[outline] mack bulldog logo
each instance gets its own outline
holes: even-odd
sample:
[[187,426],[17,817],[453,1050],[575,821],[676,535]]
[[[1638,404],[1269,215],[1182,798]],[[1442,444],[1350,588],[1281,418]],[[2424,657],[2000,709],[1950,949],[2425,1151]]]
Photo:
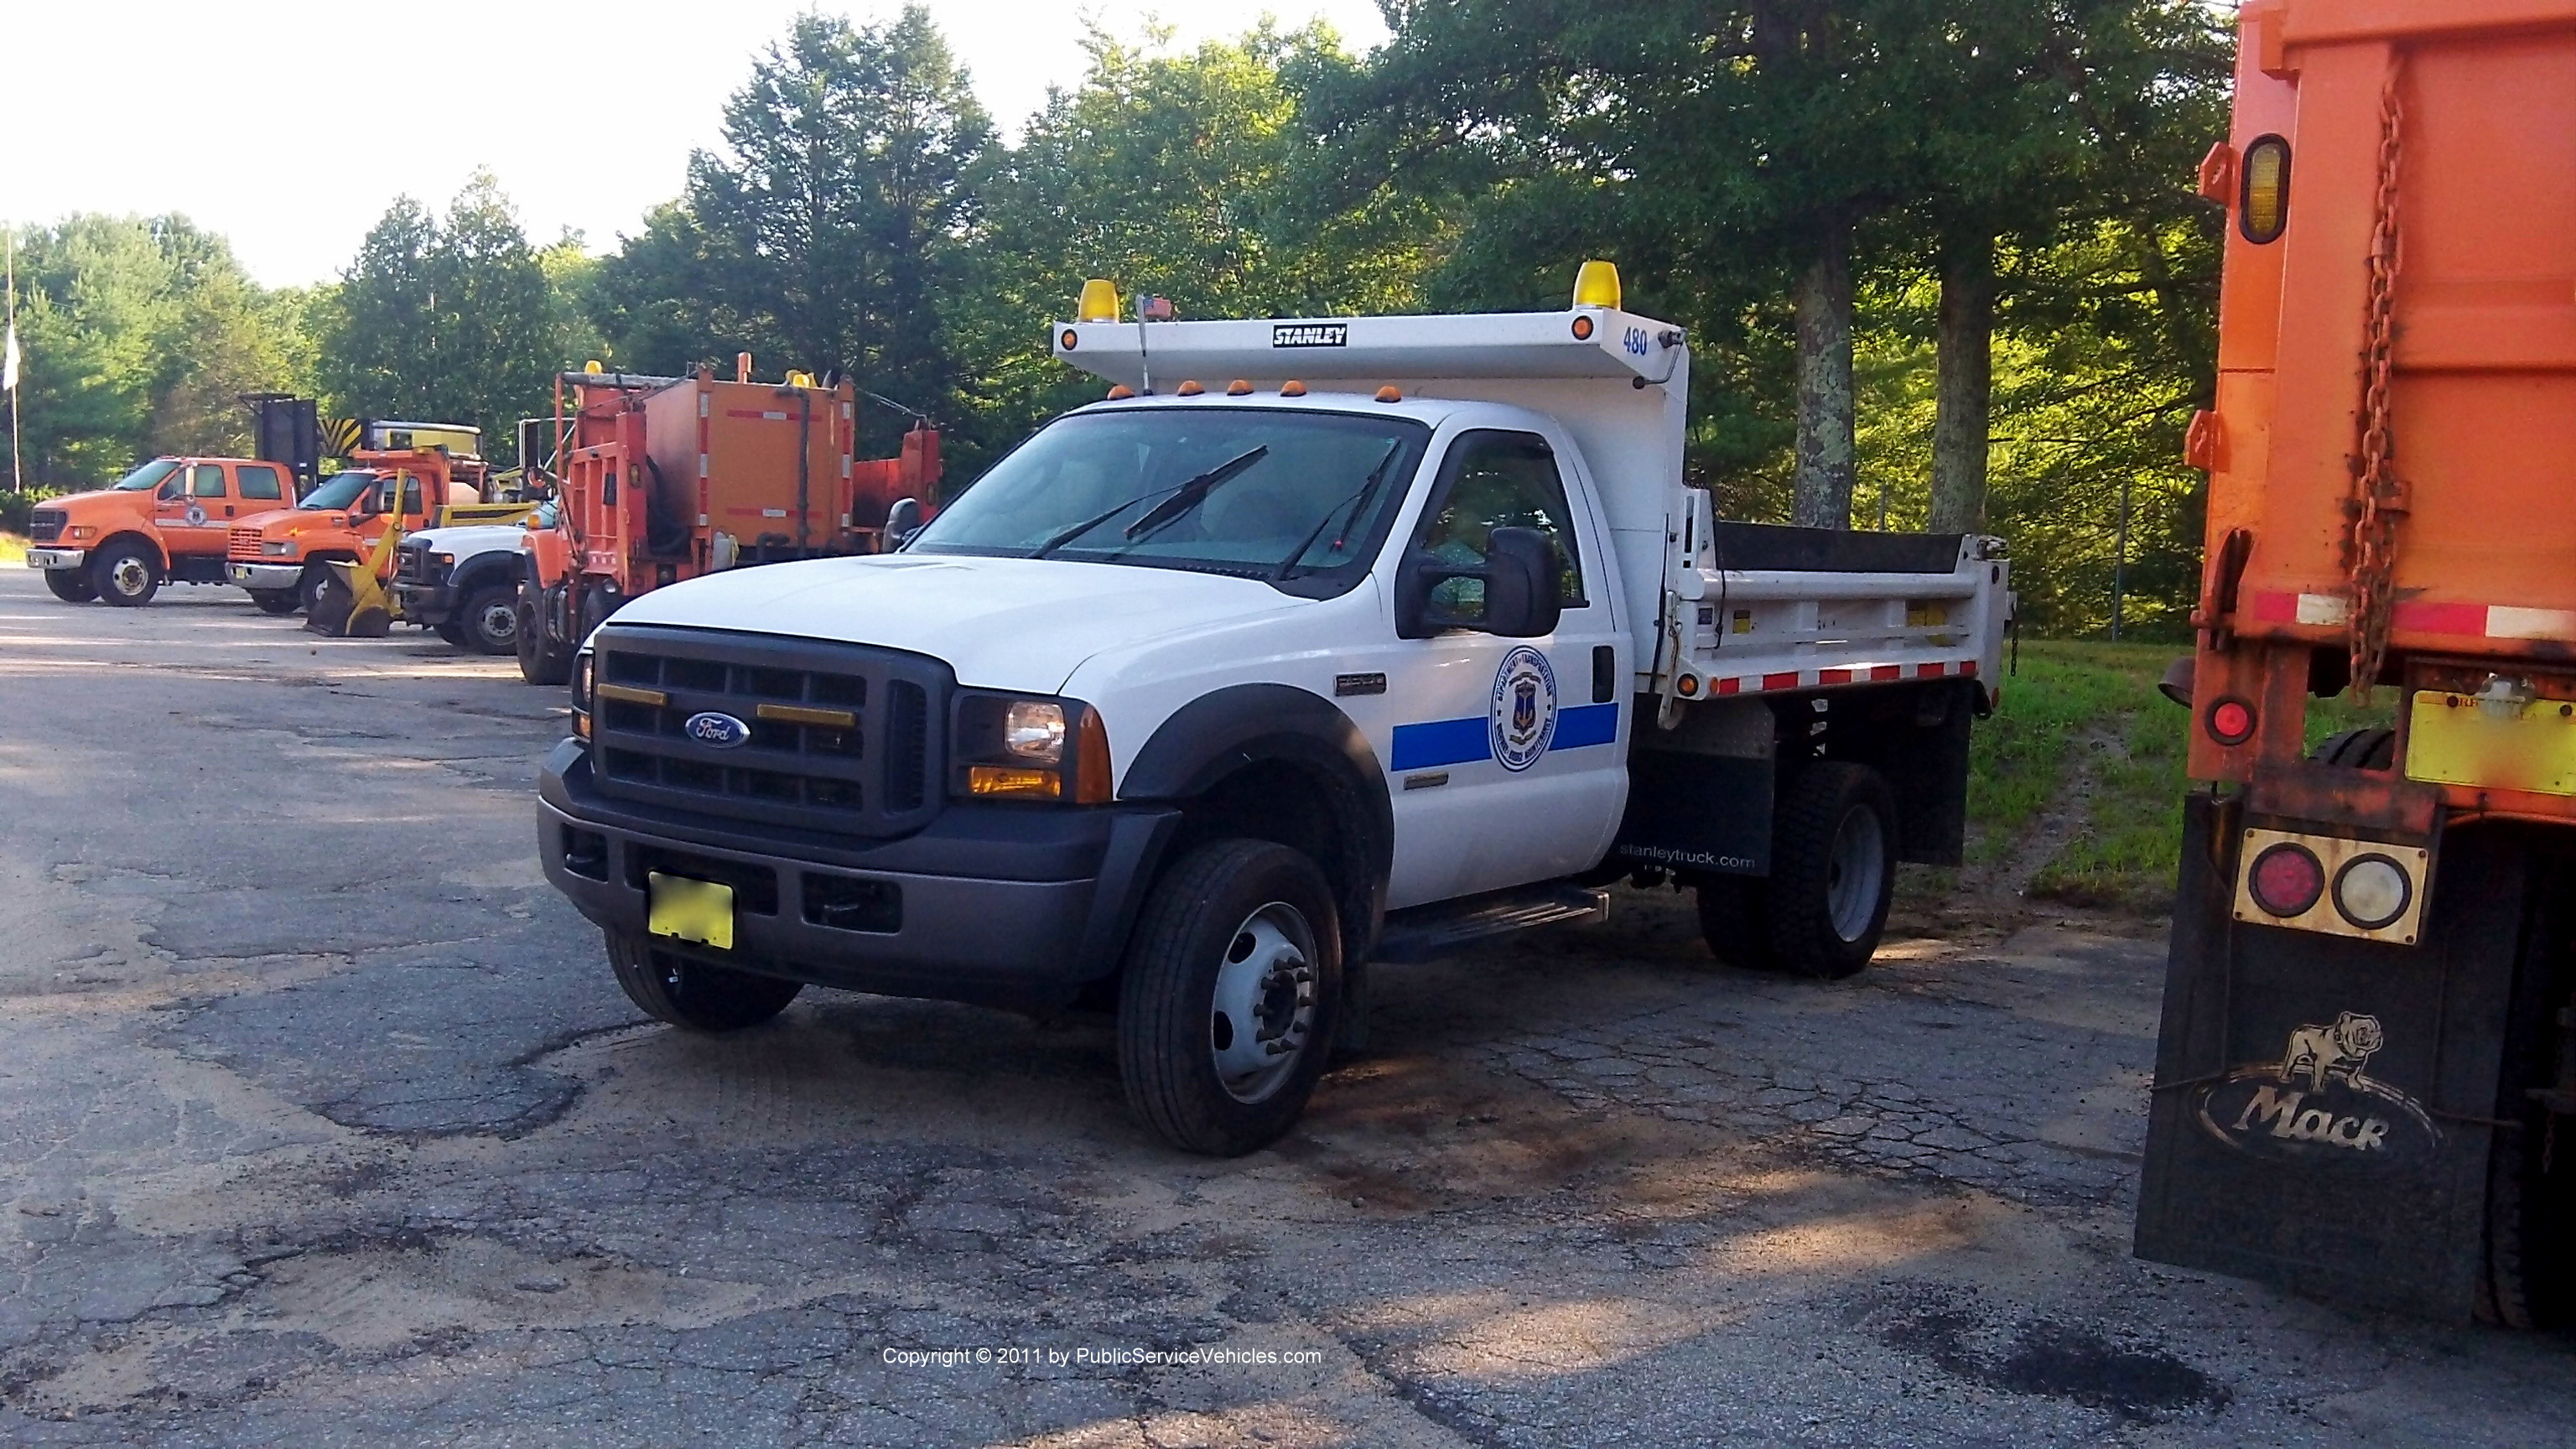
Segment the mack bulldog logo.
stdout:
[[1508,771],[1523,772],[1538,762],[1552,742],[1557,716],[1556,682],[1544,652],[1529,646],[1516,646],[1505,655],[1495,677],[1488,730],[1493,757]]
[[2439,1147],[2441,1136],[2423,1107],[2404,1092],[2365,1074],[2368,1061],[2386,1045],[2386,1032],[2377,1017],[2345,1011],[2331,1023],[2304,1025],[2292,1030],[2279,1060],[2242,1065],[2196,1092],[2195,1113],[2202,1128],[2232,1149],[2279,1160],[2417,1160]]

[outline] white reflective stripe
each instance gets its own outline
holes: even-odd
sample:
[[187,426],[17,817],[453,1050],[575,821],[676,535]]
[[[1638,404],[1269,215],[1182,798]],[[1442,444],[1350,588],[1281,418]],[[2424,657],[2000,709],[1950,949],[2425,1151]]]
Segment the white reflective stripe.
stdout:
[[783,411],[764,411],[760,415],[764,420],[785,421],[789,419],[791,415]]
[[711,398],[709,394],[701,391],[698,401],[698,411],[701,418],[710,417],[710,408]]
[[706,479],[709,475],[709,454],[701,453],[699,461],[700,465],[699,472],[699,478]]
[[2335,627],[2347,624],[2350,617],[2350,602],[2345,596],[2303,593],[2297,599],[2296,622],[2301,625]]
[[2576,611],[2554,610],[2501,606],[2489,606],[2486,633],[2490,638],[2561,640],[2576,642]]

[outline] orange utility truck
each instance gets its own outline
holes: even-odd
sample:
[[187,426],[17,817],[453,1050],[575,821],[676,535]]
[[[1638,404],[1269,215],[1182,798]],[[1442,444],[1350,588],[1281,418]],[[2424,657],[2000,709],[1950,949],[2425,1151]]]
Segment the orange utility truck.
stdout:
[[563,683],[578,642],[628,598],[674,582],[743,565],[879,551],[889,510],[900,497],[929,503],[940,474],[938,433],[923,424],[908,432],[895,459],[861,460],[856,457],[856,390],[848,381],[827,388],[798,373],[780,384],[751,383],[746,354],[733,381],[718,381],[707,368],[683,379],[593,372],[560,374],[557,395],[558,510],[554,528],[532,529],[524,541],[516,642],[523,675],[530,683]]
[[[2167,683],[2190,707],[2189,799],[2135,1245],[2140,1256],[2274,1281],[2316,1296],[2440,1317],[2543,1324],[2576,1311],[2576,652],[2576,0],[2246,0],[2232,135],[2203,162],[2201,188],[2228,209],[2216,402],[2189,430],[2189,458],[2211,475],[2197,652]],[[2329,736],[2313,702],[2345,692],[2382,714]]]
[[165,582],[224,584],[228,531],[241,519],[292,503],[288,469],[279,463],[240,458],[162,457],[141,465],[109,489],[55,498],[32,511],[28,566],[42,570],[50,591],[67,602],[98,600],[121,606],[147,605]]
[[432,526],[448,505],[477,503],[485,468],[479,459],[460,457],[435,446],[356,451],[348,456],[350,467],[325,479],[297,505],[242,519],[229,530],[227,574],[229,581],[246,589],[264,612],[284,614],[311,607],[331,578],[330,563],[366,559],[397,516],[404,533]]

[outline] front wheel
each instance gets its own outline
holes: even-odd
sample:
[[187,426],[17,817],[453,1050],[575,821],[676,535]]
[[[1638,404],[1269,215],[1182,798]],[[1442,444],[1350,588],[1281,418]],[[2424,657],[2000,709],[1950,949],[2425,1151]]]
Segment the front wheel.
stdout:
[[1869,964],[1881,936],[1892,899],[1897,841],[1894,795],[1877,771],[1844,761],[1812,764],[1789,781],[1776,807],[1773,861],[1762,902],[1771,959],[1785,969],[1830,980],[1850,976]]
[[64,602],[85,603],[97,599],[97,591],[88,574],[82,568],[44,569],[43,574],[46,585],[53,595]]
[[294,592],[299,607],[304,610],[309,618],[326,591],[337,583],[335,573],[326,563],[317,561],[307,564]]
[[1197,846],[1165,872],[1147,899],[1125,961],[1117,1018],[1117,1052],[1130,1107],[1156,1133],[1183,1150],[1214,1156],[1241,1156],[1279,1139],[1299,1118],[1327,1061],[1341,992],[1340,937],[1332,892],[1322,873],[1306,856],[1283,845],[1230,838]]
[[131,539],[111,544],[99,552],[90,563],[90,582],[98,597],[110,604],[127,607],[137,607],[150,603],[162,583],[158,557],[149,546]]
[[530,685],[552,686],[565,684],[570,677],[570,649],[550,636],[546,626],[547,605],[553,601],[552,591],[542,593],[523,585],[518,590],[515,607],[516,619],[513,645],[523,680]]
[[304,605],[298,590],[289,588],[250,590],[250,597],[260,612],[267,615],[280,616],[293,614]]
[[626,932],[604,931],[607,953],[617,981],[632,1002],[655,1019],[682,1028],[711,1033],[739,1030],[770,1020],[786,1008],[801,991],[801,983],[711,964],[653,948],[649,938]]
[[502,585],[477,588],[465,597],[456,620],[457,637],[451,642],[487,655],[511,655],[516,652],[519,635],[515,586]]

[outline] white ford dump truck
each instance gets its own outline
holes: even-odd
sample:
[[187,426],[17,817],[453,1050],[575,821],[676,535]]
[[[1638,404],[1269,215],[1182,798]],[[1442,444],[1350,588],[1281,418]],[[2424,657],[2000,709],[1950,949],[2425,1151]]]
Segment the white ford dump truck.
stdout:
[[1178,1147],[1216,1155],[1252,1151],[1290,1128],[1329,1056],[1365,1033],[1364,964],[1435,957],[1479,936],[1605,915],[1608,883],[1633,874],[1695,886],[1710,946],[1726,958],[1830,976],[1865,965],[1883,927],[1896,861],[1959,858],[1970,719],[1989,710],[2010,599],[1999,547],[1980,537],[1859,534],[1718,523],[1682,471],[1689,356],[1681,329],[1622,311],[1593,274],[1566,313],[1138,323],[1092,301],[1053,337],[1059,358],[1115,384],[1108,398],[1045,425],[892,553],[719,573],[636,598],[590,636],[574,665],[575,729],[541,771],[541,854],[548,877],[603,929],[614,973],[641,1009],[673,1025],[721,1032],[773,1017],[807,984],[1034,1009],[1113,1005],[1121,1076],[1138,1116]]

